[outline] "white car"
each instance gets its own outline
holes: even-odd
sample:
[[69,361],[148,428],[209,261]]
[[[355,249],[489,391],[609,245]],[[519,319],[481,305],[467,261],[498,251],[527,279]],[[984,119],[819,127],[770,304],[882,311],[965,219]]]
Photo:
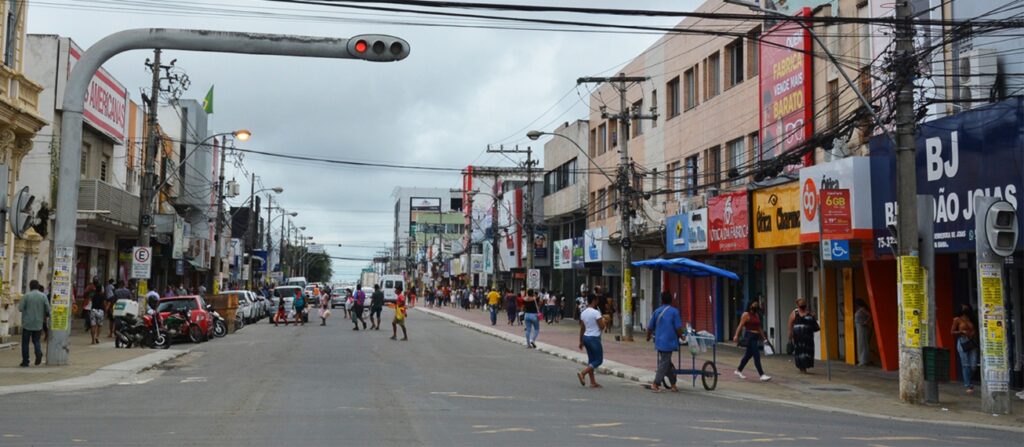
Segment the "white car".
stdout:
[[250,323],[258,320],[257,308],[255,303],[250,295],[251,292],[242,290],[236,290],[232,291],[225,291],[224,294],[233,294],[237,296],[238,300],[238,306],[236,310],[236,315],[241,317],[244,323]]

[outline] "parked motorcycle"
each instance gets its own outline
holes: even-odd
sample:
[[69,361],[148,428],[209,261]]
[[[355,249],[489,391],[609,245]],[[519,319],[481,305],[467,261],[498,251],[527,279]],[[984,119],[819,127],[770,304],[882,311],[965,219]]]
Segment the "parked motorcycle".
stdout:
[[191,322],[191,310],[187,309],[179,309],[173,312],[163,321],[166,331],[166,337],[171,338],[178,336],[187,336],[191,342],[198,343],[202,341],[203,337],[202,329],[198,325]]
[[214,310],[213,306],[208,304],[206,308],[211,315],[213,320],[213,335],[217,338],[221,338],[227,335],[228,330],[227,326],[226,321],[219,313]]

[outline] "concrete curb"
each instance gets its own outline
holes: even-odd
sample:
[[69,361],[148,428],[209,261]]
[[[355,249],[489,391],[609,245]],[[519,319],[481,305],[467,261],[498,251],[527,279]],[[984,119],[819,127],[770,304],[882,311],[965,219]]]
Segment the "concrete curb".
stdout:
[[[836,413],[886,420],[915,423],[924,423],[969,428],[978,428],[1011,432],[1024,433],[1024,427],[992,425],[963,421],[923,419],[878,414],[843,408],[767,397],[753,394],[717,390],[706,395],[725,399],[753,401],[801,407],[817,411]],[[525,345],[525,338],[444,313],[424,308],[416,307],[415,309],[458,325],[520,345]],[[640,383],[652,383],[654,378],[654,372],[613,361],[606,360],[596,372]],[[536,350],[583,365],[587,363],[586,354],[573,351],[538,341]]]
[[74,391],[99,388],[113,385],[133,375],[153,368],[190,352],[191,348],[186,349],[178,349],[158,350],[137,358],[105,366],[88,375],[50,382],[7,386],[0,387],[0,396],[14,394],[44,391],[59,392]]

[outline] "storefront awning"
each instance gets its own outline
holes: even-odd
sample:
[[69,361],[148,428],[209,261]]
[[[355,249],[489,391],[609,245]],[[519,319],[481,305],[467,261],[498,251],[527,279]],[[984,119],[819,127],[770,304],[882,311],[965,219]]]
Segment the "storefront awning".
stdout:
[[657,258],[653,259],[632,262],[632,265],[638,267],[644,267],[656,270],[660,270],[691,277],[700,277],[717,276],[735,280],[739,280],[739,276],[735,273],[686,258],[679,258],[667,259]]
[[200,272],[204,272],[208,270],[201,262],[189,259],[188,262],[195,270]]

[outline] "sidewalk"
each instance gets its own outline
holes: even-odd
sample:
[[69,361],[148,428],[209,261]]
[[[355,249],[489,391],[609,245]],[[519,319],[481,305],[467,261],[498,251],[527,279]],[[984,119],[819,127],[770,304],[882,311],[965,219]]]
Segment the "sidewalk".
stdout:
[[[762,357],[764,371],[773,378],[769,383],[759,383],[752,361],[745,370],[746,380],[741,380],[733,374],[743,352],[733,344],[719,343],[717,347],[718,387],[712,393],[725,397],[748,399],[800,406],[820,411],[840,412],[865,416],[969,426],[985,426],[1024,432],[1024,402],[1012,396],[1013,414],[996,416],[981,413],[980,394],[966,395],[960,385],[954,382],[940,384],[940,404],[933,406],[914,406],[898,402],[898,373],[883,371],[875,367],[859,368],[836,361],[831,361],[832,381],[827,380],[825,362],[817,361],[810,374],[801,374],[792,364],[791,357],[784,355]],[[636,333],[634,342],[618,342],[614,336],[619,333],[617,329],[603,336],[605,362],[601,372],[643,383],[651,383],[656,367],[656,357],[652,343],[644,341],[645,333]],[[446,319],[460,325],[525,346],[524,326],[507,326],[504,312],[500,312],[497,326],[491,326],[488,313],[480,310],[417,307],[419,311]],[[578,349],[579,326],[575,320],[566,320],[552,325],[541,322],[538,350],[585,364],[586,354]],[[692,377],[683,375],[679,380],[680,390],[705,393],[698,379],[695,390],[691,388]],[[710,351],[697,357],[697,368],[712,357]],[[690,357],[685,351],[681,368],[691,368]],[[569,376],[566,380],[575,381],[575,377]]]
[[[101,343],[97,345],[90,345],[91,337],[84,329],[84,323],[80,318],[73,321],[69,347],[70,351],[68,366],[47,366],[45,361],[39,366],[34,365],[34,353],[30,345],[30,361],[33,365],[26,368],[18,366],[21,362],[21,335],[11,336],[12,346],[0,349],[0,395],[7,394],[9,390],[29,391],[33,390],[32,385],[45,384],[81,378],[96,374],[100,370],[115,370],[124,372],[122,368],[115,365],[126,365],[134,369],[136,363],[147,365],[153,361],[159,360],[170,354],[176,357],[185,351],[173,350],[168,354],[151,355],[160,351],[145,349],[115,349],[112,338],[106,338],[107,326],[103,327]],[[46,342],[42,341],[44,354],[46,350]]]

